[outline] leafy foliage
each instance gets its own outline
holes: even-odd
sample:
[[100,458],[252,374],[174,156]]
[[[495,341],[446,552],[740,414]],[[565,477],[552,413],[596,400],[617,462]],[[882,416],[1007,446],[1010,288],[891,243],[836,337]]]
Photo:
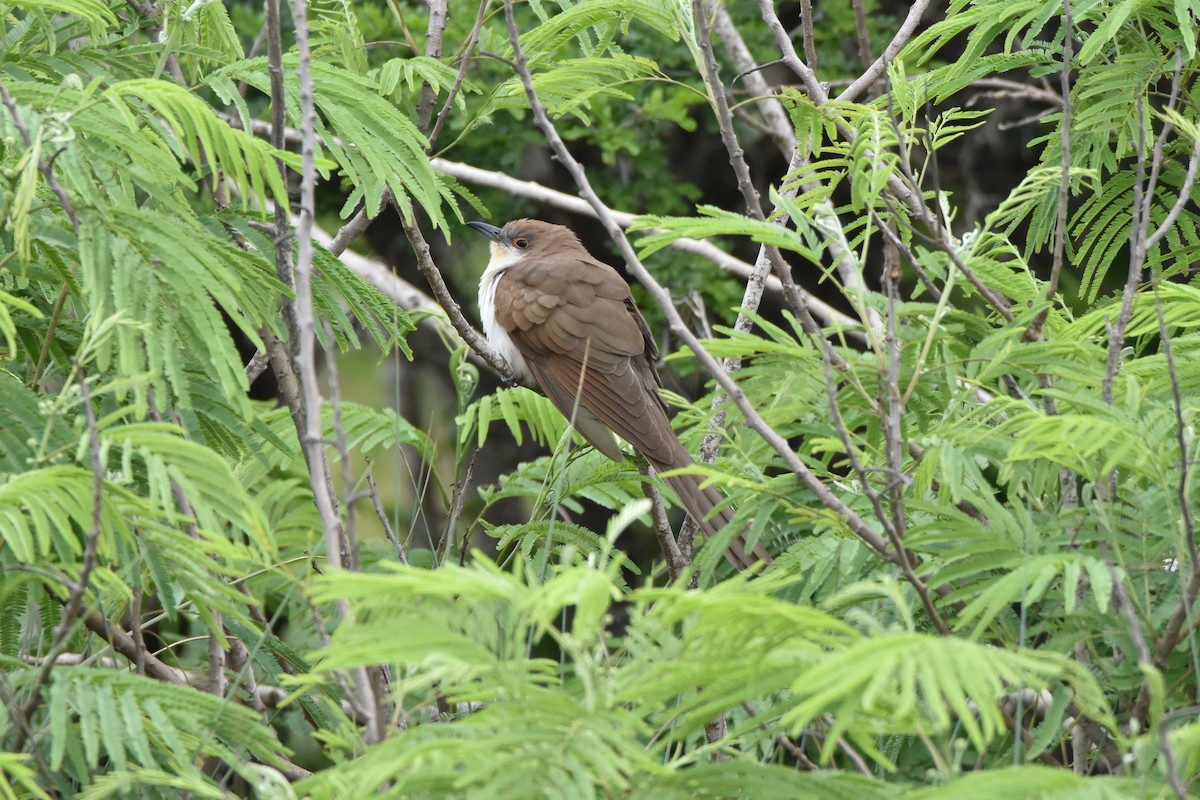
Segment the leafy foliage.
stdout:
[[[436,169],[430,152],[513,173],[539,144],[502,9],[475,19],[454,6],[441,51],[419,55],[424,7],[325,0],[309,4],[310,65],[286,36],[280,64],[261,54],[257,5],[0,2],[0,768],[2,797],[410,797],[853,798],[1186,796],[1200,778],[1200,725],[1196,725],[1196,451],[1200,113],[1197,0],[1096,0],[1065,5],[1057,0],[957,0],[904,44],[871,96],[820,97],[863,73],[841,42],[893,36],[885,4],[870,3],[863,28],[845,8],[824,8],[815,79],[778,91],[783,133],[758,104],[774,101],[771,86],[734,101],[735,124],[721,131],[703,40],[710,22],[762,62],[792,59],[757,13],[718,4],[704,22],[679,2],[529,2],[514,9],[532,84],[564,139],[591,156],[599,195],[634,215],[638,254],[670,285],[702,286],[714,328],[702,347],[739,365],[732,375],[746,403],[672,393],[682,440],[691,452],[719,425],[720,456],[694,469],[729,498],[735,524],[689,551],[690,568],[673,584],[629,547],[651,521],[643,473],[585,448],[546,399],[520,387],[484,392],[464,350],[428,348],[413,319],[322,247],[314,253],[312,329],[329,355],[368,348],[448,370],[456,395],[436,398],[446,425],[349,398],[330,370],[328,400],[311,409],[287,384],[300,329],[292,237],[272,217],[292,205],[302,95],[312,91],[322,215],[377,217],[390,203],[405,223],[452,234],[475,196]],[[687,238],[742,251],[778,247],[804,291],[825,291],[852,320],[814,335],[800,307],[744,300],[743,325],[723,326],[742,287],[669,256]],[[951,166],[999,132],[1000,96],[1038,120],[1029,167],[979,209],[957,195]],[[725,145],[749,155],[768,213],[757,219],[739,198],[701,196]],[[385,509],[363,455],[404,450],[414,507]],[[775,557],[755,575],[729,574],[720,553],[740,531]],[[514,465],[485,464],[486,486],[468,486],[469,471],[509,438],[552,452]],[[273,360],[283,405],[250,399],[257,350]],[[271,103],[283,102],[288,128],[278,148],[261,134]],[[792,136],[803,150],[775,175],[763,151]],[[727,89],[758,74],[736,58],[713,66]],[[692,175],[671,175],[672,150],[688,150]],[[421,515],[439,501],[446,507],[445,531]],[[379,517],[390,542],[366,532],[365,517]]]

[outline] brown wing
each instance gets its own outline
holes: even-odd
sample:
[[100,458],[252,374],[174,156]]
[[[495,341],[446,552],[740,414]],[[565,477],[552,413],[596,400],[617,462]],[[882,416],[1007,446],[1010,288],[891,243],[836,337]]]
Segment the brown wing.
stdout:
[[[510,267],[498,282],[495,301],[497,319],[523,356],[539,387],[590,443],[614,461],[622,458],[609,430],[628,442],[659,472],[684,467],[695,463],[673,432],[665,405],[657,390],[662,385],[653,364],[658,352],[646,322],[630,296],[628,284],[611,267],[595,261],[572,258],[533,260]],[[713,511],[724,499],[714,487],[701,488],[702,479],[695,475],[678,475],[665,479],[689,513],[712,536],[733,518],[728,508]],[[757,560],[772,561],[762,545],[756,545],[752,555],[746,552],[744,533],[733,539],[725,556],[740,570]]]
[[574,414],[581,433],[598,449],[617,460],[611,441],[605,443],[577,406],[615,432],[661,470],[692,463],[672,431],[665,406],[657,391],[660,383],[652,362],[656,349],[645,322],[630,295],[627,283],[610,267],[594,260],[545,258],[510,266],[498,283],[496,293],[497,319],[521,352],[541,389],[568,419]]

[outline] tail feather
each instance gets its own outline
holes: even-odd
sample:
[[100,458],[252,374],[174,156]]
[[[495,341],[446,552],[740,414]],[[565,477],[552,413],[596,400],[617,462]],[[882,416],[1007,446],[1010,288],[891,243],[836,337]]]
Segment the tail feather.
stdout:
[[[719,507],[725,499],[714,486],[702,487],[703,477],[695,475],[677,475],[663,478],[674,492],[687,512],[708,535],[713,536],[733,520],[733,513],[727,506]],[[772,559],[763,546],[757,543],[748,552],[745,532],[740,532],[725,551],[725,558],[738,570],[745,570],[757,562],[771,563]],[[676,468],[655,465],[656,471]]]

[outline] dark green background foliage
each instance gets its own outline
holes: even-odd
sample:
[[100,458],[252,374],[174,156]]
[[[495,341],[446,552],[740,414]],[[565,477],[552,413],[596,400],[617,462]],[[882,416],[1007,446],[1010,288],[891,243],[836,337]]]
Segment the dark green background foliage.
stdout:
[[[360,213],[376,221],[354,247],[426,290],[416,266],[422,235],[467,315],[486,253],[462,222],[535,216],[573,225],[595,253],[635,274],[599,224],[543,190],[578,191],[532,114],[501,2],[449,4],[440,48],[427,52],[431,8],[418,2],[312,2],[305,27],[282,9],[281,94],[273,99],[271,29],[258,2],[0,1],[0,797],[958,798],[1186,796],[1200,775],[1196,450],[1200,120],[1199,0],[956,0],[927,12],[868,89],[841,96],[897,34],[909,7],[889,0],[816,4],[809,54],[801,4],[530,0],[513,8],[535,93],[604,204],[635,216],[633,246],[714,357],[731,360],[744,405],[733,404],[668,327],[671,312],[640,286],[635,293],[662,340],[681,439],[695,453],[711,426],[723,433],[716,461],[701,468],[737,510],[726,538],[700,543],[678,581],[663,566],[636,462],[613,464],[579,443],[550,403],[526,389],[501,386],[448,327],[444,310],[389,299],[387,268],[373,277],[320,244],[313,257],[313,334],[296,325],[309,297],[284,209],[300,222],[304,96],[315,104],[316,223],[332,233]],[[750,263],[770,244],[806,298],[832,304],[815,336],[794,296],[744,297],[746,279],[674,244],[703,239]],[[775,561],[755,576],[732,574],[720,552],[736,528],[765,544]],[[289,386],[309,334],[322,350],[319,408]],[[739,187],[728,153],[735,138],[754,186]],[[282,102],[288,131],[272,145],[271,113]],[[756,219],[741,188],[756,189],[767,219]]]

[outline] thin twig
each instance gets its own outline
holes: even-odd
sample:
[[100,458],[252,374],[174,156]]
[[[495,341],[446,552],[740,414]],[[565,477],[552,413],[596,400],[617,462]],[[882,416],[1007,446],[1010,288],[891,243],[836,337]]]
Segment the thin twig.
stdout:
[[1070,0],[1063,0],[1063,18],[1064,40],[1060,81],[1061,100],[1063,105],[1060,144],[1060,177],[1056,224],[1053,247],[1053,261],[1045,297],[1048,304],[1037,315],[1027,331],[1025,338],[1030,341],[1040,341],[1042,334],[1042,329],[1048,316],[1056,294],[1064,261],[1070,182],[1071,153],[1070,148],[1070,127],[1072,108],[1070,95],[1071,85],[1071,62],[1073,54],[1073,27]]
[[368,493],[376,513],[384,528],[385,535],[396,549],[399,560],[407,566],[408,562],[403,544],[398,538],[381,503],[373,476],[371,461],[368,457],[366,461],[367,465],[366,478],[368,485]]
[[1196,183],[1198,163],[1200,165],[1200,138],[1193,145],[1184,179],[1178,191],[1176,201],[1160,225],[1144,242],[1144,247],[1147,252],[1157,244],[1177,221],[1183,210],[1191,200],[1191,192]]
[[[804,752],[802,747],[798,746],[782,733],[773,733],[772,738],[775,743],[784,749],[797,761],[799,765],[810,771],[814,771],[820,768]],[[742,707],[750,717],[757,720],[758,714],[752,705],[748,702],[742,702]],[[771,734],[770,728],[765,722],[757,721],[758,728],[765,733]]]
[[638,468],[642,476],[640,483],[644,496],[651,502],[651,517],[654,531],[664,557],[670,578],[670,583],[674,584],[691,563],[690,546],[686,554],[680,547],[681,542],[676,539],[669,521],[661,492],[650,476],[650,471],[648,465],[642,464]]
[[758,110],[762,117],[763,130],[784,158],[791,160],[797,152],[797,142],[795,130],[778,96],[761,71],[762,67],[755,60],[729,13],[726,3],[717,3],[713,25],[713,30],[719,38],[726,53],[739,73],[731,83],[736,83],[739,78],[743,78]]
[[867,778],[873,778],[875,777],[865,759],[842,737],[837,738],[837,746],[855,765],[859,772]]
[[444,549],[440,546],[436,549],[442,550],[442,562],[446,563],[449,557],[451,542],[455,541],[453,535],[463,511],[467,494],[467,489],[470,485],[473,472],[480,450],[475,448],[467,461],[461,477],[454,483],[449,514],[440,545],[444,544]]
[[[1159,292],[1159,277],[1156,273],[1153,281],[1158,329],[1172,392],[1176,441],[1179,449],[1180,475],[1176,487],[1176,497],[1184,530],[1189,566],[1188,577],[1177,603],[1156,643],[1153,662],[1156,669],[1165,670],[1170,656],[1188,628],[1195,625],[1195,619],[1190,620],[1197,597],[1200,593],[1200,551],[1197,546],[1194,521],[1188,496],[1191,463],[1187,441],[1188,431],[1183,414],[1183,403],[1170,334],[1167,328]],[[1134,711],[1149,707],[1149,687],[1144,683]]]
[[[51,644],[30,695],[19,714],[22,719],[30,720],[41,701],[43,691],[48,682],[58,656],[65,652],[71,635],[84,609],[84,597],[90,586],[91,576],[96,566],[103,514],[104,480],[105,473],[96,418],[86,374],[81,366],[76,365],[76,373],[87,424],[93,482],[91,527],[85,537],[81,566],[77,581],[72,584],[59,621],[51,634]],[[18,727],[13,751],[23,751],[29,729],[27,725]]]
[[[50,165],[45,159],[41,158],[39,152],[38,163],[38,168],[47,184],[58,200],[63,210],[67,215],[77,234],[80,226],[80,218],[67,193],[57,179]],[[30,149],[34,148],[34,141],[28,128],[25,124],[14,101],[3,82],[0,82],[0,100],[8,110],[13,120],[14,126],[21,136],[26,148]]]
[[[1138,666],[1144,670],[1157,670],[1153,663],[1150,652],[1142,632],[1142,625],[1135,612],[1122,579],[1116,568],[1110,565],[1110,570],[1113,586],[1113,600],[1125,618],[1128,633],[1132,639],[1137,652]],[[1188,796],[1179,775],[1176,761],[1169,740],[1166,728],[1160,720],[1158,724],[1159,743],[1164,757],[1167,782],[1179,800],[1183,800]],[[1149,716],[1150,694],[1148,681],[1143,683],[1131,717],[1139,723],[1139,730],[1145,730]]]
[[1108,335],[1108,349],[1105,373],[1102,383],[1102,397],[1109,406],[1113,401],[1113,387],[1120,365],[1120,355],[1124,340],[1124,332],[1132,315],[1135,292],[1141,279],[1144,262],[1144,251],[1142,244],[1145,238],[1145,231],[1141,223],[1144,198],[1145,159],[1144,136],[1144,111],[1140,95],[1135,101],[1138,114],[1138,140],[1135,182],[1133,188],[1134,199],[1130,235],[1130,261],[1122,294],[1122,300],[1116,321],[1109,324]]
[[[782,56],[781,61],[799,77],[805,92],[815,105],[820,105],[828,101],[828,94],[817,78],[815,71],[815,51],[808,57],[810,63],[806,63],[800,59],[794,48],[791,35],[784,27],[777,14],[773,0],[758,0],[760,13]],[[811,27],[811,11],[802,19],[802,23]],[[809,49],[806,36],[806,54]]]

